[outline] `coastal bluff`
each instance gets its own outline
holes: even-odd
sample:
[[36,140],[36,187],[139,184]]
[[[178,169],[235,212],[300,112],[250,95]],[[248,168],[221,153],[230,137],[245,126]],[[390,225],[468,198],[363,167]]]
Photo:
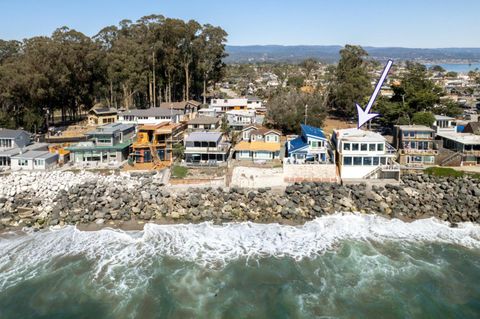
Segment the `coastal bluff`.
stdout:
[[262,223],[274,222],[294,224],[300,224],[320,216],[337,212],[357,212],[407,220],[433,217],[455,224],[461,222],[480,222],[480,180],[468,177],[456,178],[446,178],[427,175],[404,175],[399,185],[369,186],[364,184],[350,185],[312,182],[291,184],[282,193],[268,188],[253,189],[231,188],[191,188],[180,190],[169,188],[156,173],[120,173],[105,175],[89,172],[54,172],[12,173],[0,177],[0,231],[25,227],[40,229],[52,226],[92,224],[103,226],[120,225],[125,222],[182,223],[209,221],[217,223],[251,221]]

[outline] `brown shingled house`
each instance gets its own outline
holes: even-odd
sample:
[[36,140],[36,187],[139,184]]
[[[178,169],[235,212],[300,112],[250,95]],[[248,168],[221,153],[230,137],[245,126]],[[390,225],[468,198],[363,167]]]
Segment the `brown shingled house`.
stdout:
[[178,111],[181,111],[183,114],[181,121],[187,121],[194,118],[196,115],[200,107],[201,103],[193,100],[188,100],[190,101],[174,102],[164,102],[160,104],[160,107],[164,109],[170,109]]

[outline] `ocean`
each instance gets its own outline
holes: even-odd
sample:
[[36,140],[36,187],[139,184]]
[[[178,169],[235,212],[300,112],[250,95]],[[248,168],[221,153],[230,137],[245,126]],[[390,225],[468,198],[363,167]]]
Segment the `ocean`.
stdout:
[[164,225],[146,224],[143,231],[126,231],[107,229],[91,232],[81,231],[72,226],[36,232],[7,233],[0,235],[0,318],[480,318],[480,226],[464,222],[455,228],[432,218],[406,223],[399,220],[389,220],[371,215],[337,214],[319,218],[298,227],[274,224],[236,223],[221,225],[206,223],[186,225]]
[[447,71],[451,71],[459,73],[467,73],[470,71],[480,70],[480,63],[473,63],[469,64],[425,64],[427,68],[429,68],[434,65],[439,65],[445,69]]

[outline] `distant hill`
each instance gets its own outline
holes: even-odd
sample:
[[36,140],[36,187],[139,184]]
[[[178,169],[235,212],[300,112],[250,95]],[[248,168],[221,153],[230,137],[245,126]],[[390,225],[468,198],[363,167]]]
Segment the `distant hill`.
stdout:
[[[343,47],[338,45],[325,46],[317,45],[304,45],[292,46],[272,45],[232,46],[227,44],[226,49],[229,56],[224,60],[228,63],[259,62],[297,62],[309,57],[318,59],[327,62],[334,62],[339,60],[339,50]],[[364,47],[372,58],[380,60],[384,60],[389,58],[399,60],[417,60],[425,62],[480,62],[480,48],[440,48],[430,49],[412,48],[390,47]]]

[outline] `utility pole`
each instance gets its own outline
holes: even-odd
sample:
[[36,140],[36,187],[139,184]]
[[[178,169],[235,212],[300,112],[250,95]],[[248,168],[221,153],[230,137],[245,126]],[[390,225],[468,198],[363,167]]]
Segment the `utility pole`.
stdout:
[[306,104],[305,107],[305,113],[304,120],[304,124],[307,125],[307,120],[308,108],[308,104]]

